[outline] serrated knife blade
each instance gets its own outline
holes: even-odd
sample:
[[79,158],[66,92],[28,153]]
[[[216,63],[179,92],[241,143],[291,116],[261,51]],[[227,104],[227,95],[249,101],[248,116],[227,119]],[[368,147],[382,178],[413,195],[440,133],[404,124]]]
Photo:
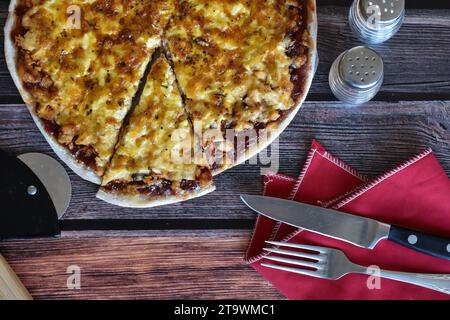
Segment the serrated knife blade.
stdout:
[[371,219],[320,207],[283,199],[262,196],[242,195],[241,199],[247,206],[256,212],[267,217],[287,224],[296,227],[353,244],[365,248],[373,249],[380,240],[388,239],[409,248],[444,259],[450,260],[450,238],[436,236],[387,224]]

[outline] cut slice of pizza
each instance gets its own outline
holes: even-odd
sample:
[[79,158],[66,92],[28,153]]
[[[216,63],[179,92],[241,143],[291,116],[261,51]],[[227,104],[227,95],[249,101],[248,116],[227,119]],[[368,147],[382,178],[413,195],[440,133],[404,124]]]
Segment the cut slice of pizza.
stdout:
[[104,175],[102,186],[96,197],[113,204],[128,207],[151,207],[185,200],[203,195],[215,189],[212,182],[212,176],[208,168],[203,166],[196,161],[194,132],[186,113],[173,71],[165,57],[162,55],[154,61],[138,104],[132,112],[129,121],[124,127],[114,155]]
[[129,110],[141,79],[155,49],[161,45],[161,33],[174,8],[173,1],[156,0],[152,1],[106,0],[89,1],[79,0],[68,1],[31,0],[19,0],[8,21],[9,28],[15,23],[11,36],[12,43],[7,41],[6,49],[9,67],[14,79],[38,126],[55,151],[74,171],[87,180],[98,183],[114,150],[123,120]]
[[[304,88],[309,86],[313,69],[309,55],[311,46],[308,25],[310,21],[307,14],[307,0],[297,0],[239,1],[205,0],[188,0],[180,3],[179,13],[174,15],[164,35],[164,43],[170,53],[181,89],[186,98],[187,109],[192,121],[203,127],[203,132],[210,132],[203,137],[203,143],[208,161],[214,171],[219,172],[250,157],[267,145],[290,121],[304,98]],[[273,131],[264,146],[256,147],[239,159],[235,156],[225,160],[231,163],[217,163],[221,151],[227,153],[237,151],[235,139],[227,138],[227,131],[234,131],[236,137],[247,134],[250,138],[260,135],[260,130]]]

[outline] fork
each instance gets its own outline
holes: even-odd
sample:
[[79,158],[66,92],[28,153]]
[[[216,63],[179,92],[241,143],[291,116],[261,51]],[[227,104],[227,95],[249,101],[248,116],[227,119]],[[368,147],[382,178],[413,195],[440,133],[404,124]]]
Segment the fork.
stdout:
[[[350,273],[354,273],[365,274],[373,276],[374,274],[370,269],[350,262],[342,251],[335,249],[316,246],[272,241],[266,241],[269,245],[278,246],[274,248],[263,248],[267,252],[274,253],[286,256],[295,257],[296,259],[277,256],[266,256],[263,258],[273,261],[291,265],[299,266],[304,268],[296,268],[288,266],[276,264],[262,263],[261,266],[314,277],[332,280],[336,280]],[[416,285],[444,293],[450,295],[450,274],[424,274],[379,270],[378,274],[380,277]],[[303,252],[277,248],[280,247],[293,248],[309,251]]]

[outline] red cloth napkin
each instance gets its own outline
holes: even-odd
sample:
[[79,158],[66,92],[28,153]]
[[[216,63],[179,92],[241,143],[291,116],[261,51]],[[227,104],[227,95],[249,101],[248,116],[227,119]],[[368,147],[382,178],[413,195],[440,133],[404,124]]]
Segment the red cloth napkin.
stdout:
[[[380,221],[449,237],[450,233],[450,181],[430,149],[429,149],[371,182],[350,167],[327,152],[318,142],[314,141],[300,177],[295,179],[279,174],[272,174],[265,177],[264,195],[291,199],[296,201],[333,208],[346,212],[376,219]],[[263,258],[267,255],[263,250],[266,240],[276,240],[324,246],[342,250],[352,262],[366,266],[376,266],[388,270],[428,273],[450,273],[450,261],[437,258],[403,247],[388,240],[381,241],[374,250],[365,249],[340,241],[290,227],[262,216],[258,216],[250,245],[245,259],[250,265],[289,299],[450,299],[450,296],[427,289],[386,279],[380,279],[380,288],[369,289],[367,275],[350,274],[336,281],[315,278],[262,267],[260,263],[271,262]]]

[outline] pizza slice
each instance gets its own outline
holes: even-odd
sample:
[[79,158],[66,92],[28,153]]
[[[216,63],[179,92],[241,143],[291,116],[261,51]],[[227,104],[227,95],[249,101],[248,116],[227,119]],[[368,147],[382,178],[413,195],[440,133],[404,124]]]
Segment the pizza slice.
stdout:
[[[187,0],[179,4],[181,13],[173,17],[164,36],[164,42],[171,56],[182,93],[186,96],[186,106],[192,121],[203,127],[203,132],[207,133],[202,140],[207,160],[215,172],[219,172],[255,154],[261,147],[254,146],[253,151],[245,153],[239,160],[238,157],[242,150],[236,150],[238,136],[250,136],[242,139],[252,140],[243,143],[248,150],[255,136],[259,136],[262,130],[269,131],[274,130],[272,137],[268,136],[266,140],[271,140],[289,121],[289,116],[303,100],[303,88],[310,79],[311,66],[307,69],[302,69],[308,62],[308,31],[306,27],[306,1],[298,0],[239,1],[203,0]],[[234,154],[230,157],[221,156],[221,152]],[[237,138],[230,140],[229,132]]]
[[124,128],[114,155],[104,175],[101,189],[96,196],[113,204],[129,207],[151,207],[185,200],[203,195],[215,189],[212,183],[212,176],[208,168],[203,166],[196,161],[194,131],[184,109],[182,98],[177,85],[176,79],[166,58],[162,55],[154,61],[138,104],[131,114],[129,121]]
[[14,78],[29,107],[34,119],[57,154],[77,173],[86,179],[98,183],[113,152],[123,121],[129,110],[141,79],[154,51],[161,45],[161,33],[173,10],[173,1],[155,0],[151,1],[103,0],[90,1],[80,0],[62,0],[58,1],[42,0],[23,0],[18,3],[14,12],[16,23],[12,36],[15,46],[7,46],[6,50],[17,50],[16,54],[9,54],[10,60],[8,62]]

